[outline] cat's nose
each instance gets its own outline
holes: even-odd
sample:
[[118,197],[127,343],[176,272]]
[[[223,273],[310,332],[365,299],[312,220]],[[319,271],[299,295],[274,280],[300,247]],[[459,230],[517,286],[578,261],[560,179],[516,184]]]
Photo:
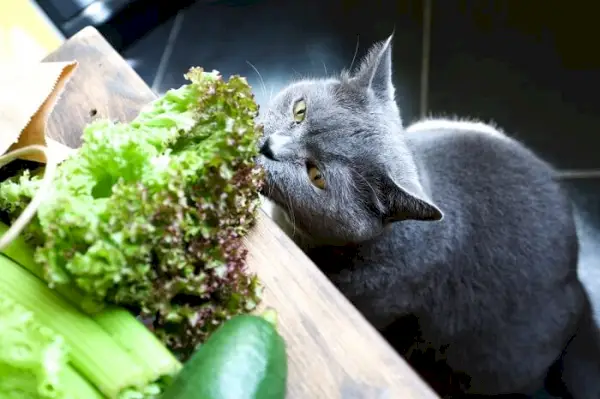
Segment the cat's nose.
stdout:
[[270,139],[266,139],[265,141],[259,150],[260,154],[264,155],[267,158],[271,160],[275,160],[275,157],[270,144]]

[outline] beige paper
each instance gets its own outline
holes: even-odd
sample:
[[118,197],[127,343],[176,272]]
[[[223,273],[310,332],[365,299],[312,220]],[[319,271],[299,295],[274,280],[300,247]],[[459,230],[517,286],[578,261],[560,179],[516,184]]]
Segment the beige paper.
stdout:
[[[36,65],[0,67],[0,155],[17,149],[36,144],[49,147],[60,162],[75,150],[46,137],[46,127],[49,117],[65,86],[77,67],[77,62],[71,62],[62,62],[40,63]],[[23,159],[34,160],[40,162],[47,162],[42,153],[36,152],[21,156]]]
[[27,66],[0,67],[0,168],[16,159],[24,159],[46,163],[45,171],[38,190],[29,203],[4,234],[0,238],[0,250],[6,248],[23,230],[32,219],[51,187],[57,164],[67,158],[75,150],[46,137],[46,127],[49,117],[65,86],[78,64],[74,62],[44,63]]

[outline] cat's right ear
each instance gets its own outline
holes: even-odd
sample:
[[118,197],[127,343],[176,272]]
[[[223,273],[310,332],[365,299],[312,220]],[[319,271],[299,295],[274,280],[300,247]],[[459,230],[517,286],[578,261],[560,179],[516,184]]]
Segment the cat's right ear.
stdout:
[[406,220],[429,221],[441,221],[444,217],[443,213],[437,206],[425,193],[420,183],[415,179],[407,180],[400,182],[393,178],[392,174],[386,174],[381,180],[384,192],[382,193],[384,209],[384,218],[387,223],[391,223]]
[[392,44],[393,34],[384,41],[376,44],[371,48],[362,62],[358,70],[353,77],[355,82],[366,90],[372,90],[373,94],[378,98],[385,101],[390,100],[394,100],[394,88],[392,80]]

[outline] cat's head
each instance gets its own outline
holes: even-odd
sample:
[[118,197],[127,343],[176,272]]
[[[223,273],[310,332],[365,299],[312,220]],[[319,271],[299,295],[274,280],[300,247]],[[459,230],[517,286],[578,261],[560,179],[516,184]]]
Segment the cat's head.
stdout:
[[305,80],[291,84],[275,96],[268,108],[258,117],[265,134],[261,144],[261,156],[259,160],[266,172],[266,184],[264,193],[288,213],[289,219],[300,230],[320,244],[341,244],[362,242],[379,235],[388,224],[403,220],[441,220],[442,213],[431,201],[421,183],[414,160],[404,141],[400,114],[394,98],[390,39],[374,45],[355,73],[343,73],[339,79]]

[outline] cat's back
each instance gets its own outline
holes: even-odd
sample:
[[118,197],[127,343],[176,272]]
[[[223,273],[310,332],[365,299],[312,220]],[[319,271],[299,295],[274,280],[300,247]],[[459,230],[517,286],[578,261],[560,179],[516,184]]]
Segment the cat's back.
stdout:
[[[535,174],[537,183],[547,182],[550,186],[559,188],[553,177],[554,171],[549,165],[520,143],[506,135],[496,127],[479,122],[439,119],[418,122],[406,128],[405,133],[409,146],[419,161],[424,162],[423,166],[439,176],[441,174],[460,172],[466,178],[477,180],[488,180],[490,172],[513,184],[518,184]],[[520,177],[509,172],[521,172]]]
[[[438,120],[421,122],[407,128],[405,132],[407,142],[417,160],[432,198],[444,213],[443,220],[422,230],[416,225],[411,231],[398,227],[398,234],[421,252],[411,253],[413,259],[424,259],[421,268],[436,265],[430,275],[436,283],[429,286],[424,314],[433,321],[420,327],[430,339],[453,343],[447,357],[456,370],[466,370],[479,384],[472,389],[492,391],[534,380],[535,373],[542,375],[560,352],[573,332],[584,302],[583,291],[577,277],[578,243],[570,200],[557,180],[553,168],[526,147],[492,126],[474,122]],[[494,381],[485,372],[496,367],[502,369],[505,377]],[[523,362],[520,348],[528,348],[529,363]],[[504,341],[498,339],[497,331],[502,331]],[[479,365],[473,366],[472,359],[479,359]]]
[[570,200],[556,178],[554,169],[526,147],[492,126],[477,122],[442,120],[429,120],[407,127],[405,133],[408,144],[423,172],[423,178],[433,199],[446,215],[440,224],[446,228],[436,229],[430,228],[432,234],[445,238],[451,237],[458,246],[458,250],[475,258],[503,259],[517,257],[522,265],[528,260],[541,266],[528,270],[539,278],[552,270],[570,274],[576,264],[578,246],[574,221]]
[[[410,148],[424,172],[434,196],[437,190],[452,190],[454,195],[461,195],[463,200],[486,200],[490,202],[503,201],[515,208],[538,208],[553,207],[564,208],[565,221],[572,221],[570,204],[565,192],[555,178],[555,171],[551,166],[526,147],[493,126],[478,122],[447,120],[440,119],[418,122],[406,128],[405,134]],[[485,207],[487,203],[478,203],[478,208]],[[445,198],[449,198],[448,193],[443,193]]]

